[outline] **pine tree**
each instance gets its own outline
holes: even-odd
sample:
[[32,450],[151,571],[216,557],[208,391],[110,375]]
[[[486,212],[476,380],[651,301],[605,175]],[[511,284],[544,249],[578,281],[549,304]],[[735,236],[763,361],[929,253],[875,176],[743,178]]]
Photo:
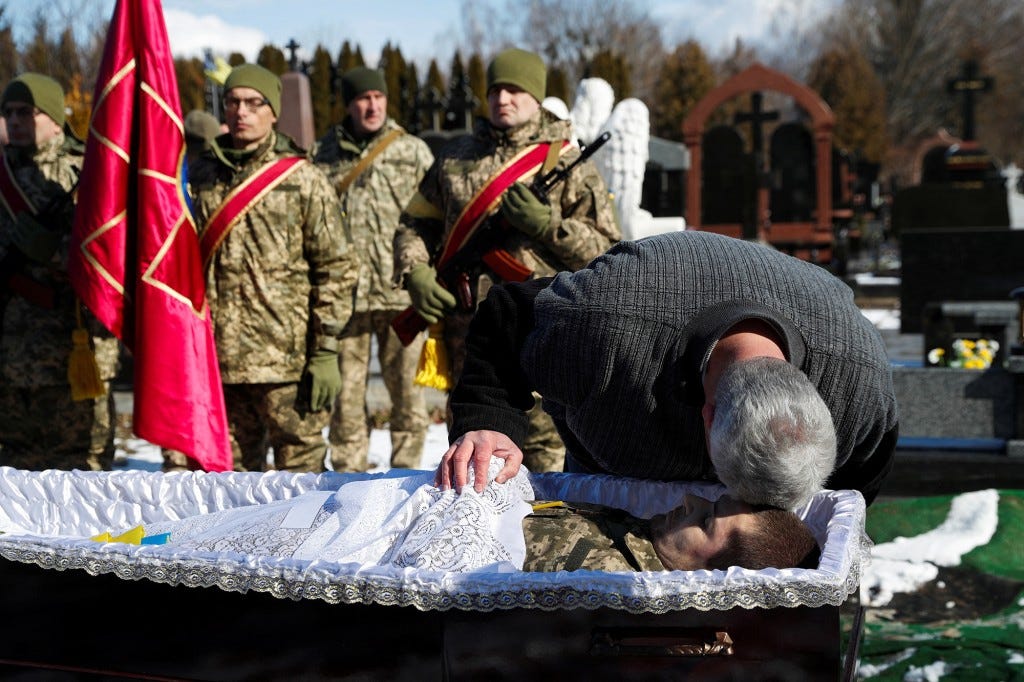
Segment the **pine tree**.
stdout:
[[549,69],[547,79],[546,96],[557,98],[565,102],[571,109],[572,93],[569,87],[568,80],[564,69],[560,67],[556,66]]
[[33,20],[33,34],[32,38],[22,51],[22,63],[24,71],[28,71],[49,74],[52,68],[51,59],[51,43],[49,36],[48,24],[45,18],[40,14]]
[[204,71],[204,62],[198,58],[179,58],[174,60],[174,66],[179,92],[179,96],[182,112],[186,113],[194,109],[208,110],[206,98],[206,77]]
[[401,125],[404,125],[403,98],[404,91],[403,86],[407,78],[407,66],[399,48],[388,43],[382,48],[379,67],[383,72],[389,95],[387,112],[390,117]]
[[309,72],[309,81],[315,137],[318,139],[325,135],[334,122],[332,107],[334,100],[334,94],[332,90],[333,68],[329,52],[319,44],[315,49]]
[[267,44],[262,47],[258,54],[256,63],[265,68],[278,75],[286,73],[289,69],[288,61],[282,50],[272,44]]
[[655,91],[655,106],[650,107],[652,135],[682,142],[682,123],[688,113],[707,93],[715,87],[716,81],[713,69],[700,44],[693,39],[679,45],[675,49],[663,62]]
[[590,77],[602,78],[610,84],[618,101],[632,95],[632,90],[628,66],[621,55],[609,49],[605,49],[598,52],[591,61],[588,70]]
[[852,47],[845,50],[832,49],[824,53],[812,64],[808,83],[833,110],[836,120],[833,136],[835,146],[855,153],[859,160],[879,164],[883,159],[886,149],[885,108],[885,94],[882,86],[874,71],[861,51]]
[[19,53],[13,35],[13,29],[10,21],[5,17],[6,7],[0,5],[0,83],[6,84],[18,74]]
[[478,53],[474,53],[470,58],[467,69],[470,86],[479,103],[474,111],[474,117],[480,117],[487,118],[489,114],[487,99],[486,70],[483,60]]
[[51,70],[49,75],[59,82],[66,89],[70,88],[75,78],[81,75],[82,71],[79,48],[72,28],[68,26],[63,31],[58,42],[55,46]]
[[337,67],[339,74],[343,74],[349,70],[356,67],[365,65],[361,60],[361,55],[358,55],[352,48],[349,41],[345,40],[342,45],[337,58]]

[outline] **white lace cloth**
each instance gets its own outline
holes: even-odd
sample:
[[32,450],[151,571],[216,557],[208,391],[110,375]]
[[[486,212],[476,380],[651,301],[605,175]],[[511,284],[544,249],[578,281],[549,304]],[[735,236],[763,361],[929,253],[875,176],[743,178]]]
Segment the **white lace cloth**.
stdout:
[[[521,522],[531,497],[608,504],[644,518],[677,506],[687,491],[715,499],[723,490],[707,484],[663,483],[571,474],[525,474],[503,486],[491,485],[483,495],[442,493],[428,485],[433,473],[397,470],[382,474],[195,473],[22,471],[0,466],[0,556],[49,568],[71,568],[187,586],[217,586],[229,591],[263,591],[280,597],[321,599],[329,602],[413,605],[419,609],[576,608],[610,607],[635,612],[661,613],[670,610],[839,605],[856,590],[870,544],[863,532],[864,503],[858,492],[822,491],[800,512],[824,546],[819,569],[635,572],[508,573],[524,556]],[[107,531],[115,533],[142,524],[148,536],[170,530],[174,541],[165,545],[100,544],[86,538]]]

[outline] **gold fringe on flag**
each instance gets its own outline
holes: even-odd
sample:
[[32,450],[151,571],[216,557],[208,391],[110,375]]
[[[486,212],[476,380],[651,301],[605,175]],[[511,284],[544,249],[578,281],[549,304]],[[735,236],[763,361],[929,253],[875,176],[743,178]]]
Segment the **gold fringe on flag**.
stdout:
[[444,322],[440,321],[429,326],[428,337],[423,346],[414,380],[415,384],[432,388],[443,391],[447,391],[451,389],[450,369],[444,339]]
[[76,327],[72,333],[72,347],[69,358],[68,367],[68,378],[71,389],[72,401],[79,401],[97,398],[106,393],[105,387],[101,378],[95,355],[90,345],[90,335],[84,327],[81,314],[80,303],[76,298],[75,304],[76,318]]

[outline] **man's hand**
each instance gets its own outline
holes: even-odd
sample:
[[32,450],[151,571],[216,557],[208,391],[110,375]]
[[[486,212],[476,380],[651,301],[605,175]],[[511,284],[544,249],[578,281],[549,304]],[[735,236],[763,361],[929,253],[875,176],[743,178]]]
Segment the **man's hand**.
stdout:
[[31,260],[41,264],[46,264],[51,260],[59,245],[61,236],[56,232],[49,230],[44,227],[28,213],[23,211],[17,215],[14,226],[10,233],[11,241],[14,245]]
[[498,483],[503,483],[514,477],[518,472],[523,459],[523,451],[506,435],[496,431],[480,430],[466,433],[452,444],[442,458],[435,476],[435,485],[443,490],[454,488],[458,492],[468,483],[470,462],[474,467],[474,489],[481,494],[488,483],[487,478],[490,460],[494,457],[505,460],[505,465],[493,480]]
[[309,384],[310,388],[309,403],[310,410],[317,411],[324,409],[330,409],[341,388],[342,382],[338,362],[338,356],[335,352],[324,350],[317,350],[313,356],[308,362],[305,370],[309,377]]
[[444,288],[437,280],[437,274],[434,268],[425,264],[421,264],[414,267],[405,277],[405,282],[413,307],[420,316],[429,323],[434,324],[444,317],[446,311],[456,308],[457,302],[453,294]]
[[539,239],[551,228],[552,207],[543,201],[525,184],[518,182],[508,188],[503,198],[500,210],[509,223],[532,239]]

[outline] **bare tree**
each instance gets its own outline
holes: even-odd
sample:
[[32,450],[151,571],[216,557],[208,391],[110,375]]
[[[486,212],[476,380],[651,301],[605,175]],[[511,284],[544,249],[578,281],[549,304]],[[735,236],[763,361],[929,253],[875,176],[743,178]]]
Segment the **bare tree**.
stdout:
[[572,84],[584,76],[591,61],[599,54],[614,55],[626,62],[634,96],[651,103],[660,65],[665,56],[660,27],[651,17],[644,5],[632,0],[532,0],[528,3],[506,0],[503,8],[498,8],[496,2],[465,3],[464,30],[472,50],[489,57],[503,48],[514,45],[542,54],[549,68],[561,67]]

